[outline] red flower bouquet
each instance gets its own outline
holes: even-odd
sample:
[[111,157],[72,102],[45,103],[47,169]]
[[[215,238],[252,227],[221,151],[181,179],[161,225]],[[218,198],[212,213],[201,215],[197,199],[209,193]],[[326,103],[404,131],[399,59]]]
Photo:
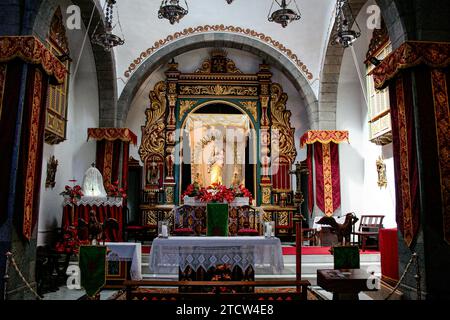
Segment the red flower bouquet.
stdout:
[[223,202],[225,201],[231,203],[235,198],[235,194],[232,189],[228,188],[225,186],[218,183],[213,183],[212,185],[206,188],[200,188],[199,194],[196,198],[203,202]]
[[116,181],[114,182],[108,186],[107,190],[108,196],[113,197],[119,197],[126,198],[127,196],[125,189],[119,187],[119,181]]
[[189,184],[184,193],[182,195],[183,200],[185,196],[191,197],[195,197],[199,195],[199,193],[200,187],[197,185],[199,184]]
[[85,194],[83,194],[81,186],[77,185],[76,185],[73,187],[66,185],[64,191],[59,194],[70,198],[70,202],[73,204],[74,204]]
[[182,195],[182,199],[186,196],[193,197],[203,202],[226,202],[231,203],[237,197],[248,197],[251,204],[253,198],[251,192],[242,185],[236,188],[229,188],[219,183],[214,183],[206,188],[202,187],[201,189],[197,184],[190,184]]
[[246,188],[242,185],[239,185],[239,186],[235,192],[236,197],[248,197],[249,199],[250,204],[251,204],[253,199],[252,196],[251,192]]

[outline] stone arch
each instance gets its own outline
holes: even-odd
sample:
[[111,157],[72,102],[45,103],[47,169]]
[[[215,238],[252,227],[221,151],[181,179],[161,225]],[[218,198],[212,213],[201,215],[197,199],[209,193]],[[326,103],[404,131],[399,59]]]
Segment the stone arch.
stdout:
[[[336,114],[338,87],[340,70],[344,53],[344,48],[337,46],[333,46],[329,40],[327,47],[322,69],[320,76],[319,100],[318,115],[319,115],[318,124],[319,128],[323,130],[332,130],[336,129]],[[381,13],[388,29],[389,35],[395,49],[406,40],[406,34],[402,19],[400,18],[395,1],[375,0],[381,9]],[[357,17],[361,10],[369,0],[348,0],[352,9],[353,14]]]
[[309,124],[311,129],[316,128],[318,120],[318,101],[310,85],[303,74],[293,62],[273,47],[255,39],[237,34],[221,32],[204,34],[198,34],[180,39],[172,42],[158,50],[143,62],[134,72],[127,83],[121,94],[118,102],[117,123],[119,126],[124,124],[126,120],[132,100],[139,88],[148,77],[160,66],[166,64],[173,58],[181,54],[197,49],[208,47],[212,47],[231,48],[249,52],[261,57],[264,61],[282,71],[285,76],[290,80],[305,102],[307,111]]
[[[100,127],[116,127],[115,118],[117,103],[117,92],[116,73],[115,60],[113,51],[107,52],[100,46],[92,44],[92,49],[95,62],[99,96]],[[102,17],[103,16],[102,9],[98,1],[86,0],[72,0],[72,3],[80,7],[82,19],[84,24],[87,29],[92,12],[95,6],[92,23],[87,31],[90,36],[98,24],[98,32],[104,32],[104,25]],[[38,9],[38,14],[33,26],[33,33],[42,40],[46,38],[54,11],[61,3],[57,0],[43,0]]]

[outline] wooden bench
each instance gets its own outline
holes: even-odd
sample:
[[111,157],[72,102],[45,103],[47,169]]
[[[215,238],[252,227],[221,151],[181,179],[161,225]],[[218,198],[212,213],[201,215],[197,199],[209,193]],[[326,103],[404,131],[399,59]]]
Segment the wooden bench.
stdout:
[[[307,300],[307,289],[310,285],[310,282],[306,280],[298,281],[162,281],[145,280],[141,281],[125,281],[124,284],[126,288],[126,300],[170,301],[196,301],[200,300],[215,301],[280,301]],[[215,293],[206,293],[168,292],[164,292],[164,290],[144,291],[150,287],[181,287],[179,286],[200,287],[212,287],[216,288]],[[231,287],[238,287],[291,288],[292,290],[281,291],[276,290],[265,292],[221,292],[220,288],[229,288]],[[142,287],[146,287],[143,291]]]

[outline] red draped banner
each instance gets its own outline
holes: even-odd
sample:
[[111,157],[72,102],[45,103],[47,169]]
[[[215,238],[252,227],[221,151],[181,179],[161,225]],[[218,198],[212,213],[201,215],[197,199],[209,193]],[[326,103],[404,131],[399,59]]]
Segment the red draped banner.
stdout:
[[[336,210],[340,207],[341,203],[339,162],[339,151],[338,144],[342,142],[349,142],[349,136],[348,131],[308,131],[301,137],[301,147],[307,146],[307,164],[309,172],[313,173],[313,157],[314,159],[314,171],[316,179],[316,185],[315,189],[316,195],[316,206],[327,216],[332,216]],[[313,176],[311,173],[308,178],[308,209],[311,215],[314,204],[313,187]]]
[[340,185],[339,164],[338,145],[334,143],[321,144],[319,141],[314,146],[314,160],[316,179],[316,203],[319,209],[327,216],[332,216],[336,209],[340,208],[341,202]]
[[[407,245],[412,247],[419,231],[420,225],[420,201],[425,205],[426,213],[433,212],[434,215],[424,214],[428,230],[443,228],[443,234],[445,241],[450,244],[450,216],[449,211],[450,191],[449,174],[450,170],[449,149],[449,90],[447,85],[450,61],[450,43],[407,41],[389,55],[371,72],[377,89],[382,89],[389,86],[391,110],[395,173],[396,181],[396,210],[398,227]],[[422,201],[419,196],[419,165],[425,168],[422,172],[423,178],[423,188]],[[415,128],[421,128],[418,136]],[[418,150],[421,158],[419,163]]]

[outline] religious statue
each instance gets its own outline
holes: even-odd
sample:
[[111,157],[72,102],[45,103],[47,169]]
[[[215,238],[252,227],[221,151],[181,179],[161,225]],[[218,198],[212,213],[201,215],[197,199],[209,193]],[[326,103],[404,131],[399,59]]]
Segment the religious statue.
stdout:
[[235,172],[233,178],[232,182],[231,183],[231,188],[235,190],[238,189],[241,184],[241,183],[238,172]]
[[147,174],[147,183],[150,185],[159,185],[159,169],[157,164],[153,161],[148,169]]
[[208,162],[208,173],[210,173],[211,177],[211,184],[217,183],[218,184],[223,184],[223,179],[222,174],[224,162],[224,157],[223,150],[219,150],[215,145],[214,148],[212,152],[212,154]]
[[170,152],[166,157],[166,163],[167,173],[166,177],[171,178],[173,177],[173,170],[174,160],[174,156],[172,152]]
[[197,172],[195,177],[194,180],[194,186],[199,188],[203,186],[203,182],[201,176],[200,178],[200,173]]
[[45,184],[46,188],[54,188],[55,186],[55,178],[58,164],[58,160],[55,159],[54,155],[52,155],[49,160],[47,164],[47,173],[46,182]]
[[380,156],[378,160],[376,162],[377,171],[378,175],[378,185],[380,188],[385,187],[386,189],[387,185],[386,168],[386,166],[382,157]]

